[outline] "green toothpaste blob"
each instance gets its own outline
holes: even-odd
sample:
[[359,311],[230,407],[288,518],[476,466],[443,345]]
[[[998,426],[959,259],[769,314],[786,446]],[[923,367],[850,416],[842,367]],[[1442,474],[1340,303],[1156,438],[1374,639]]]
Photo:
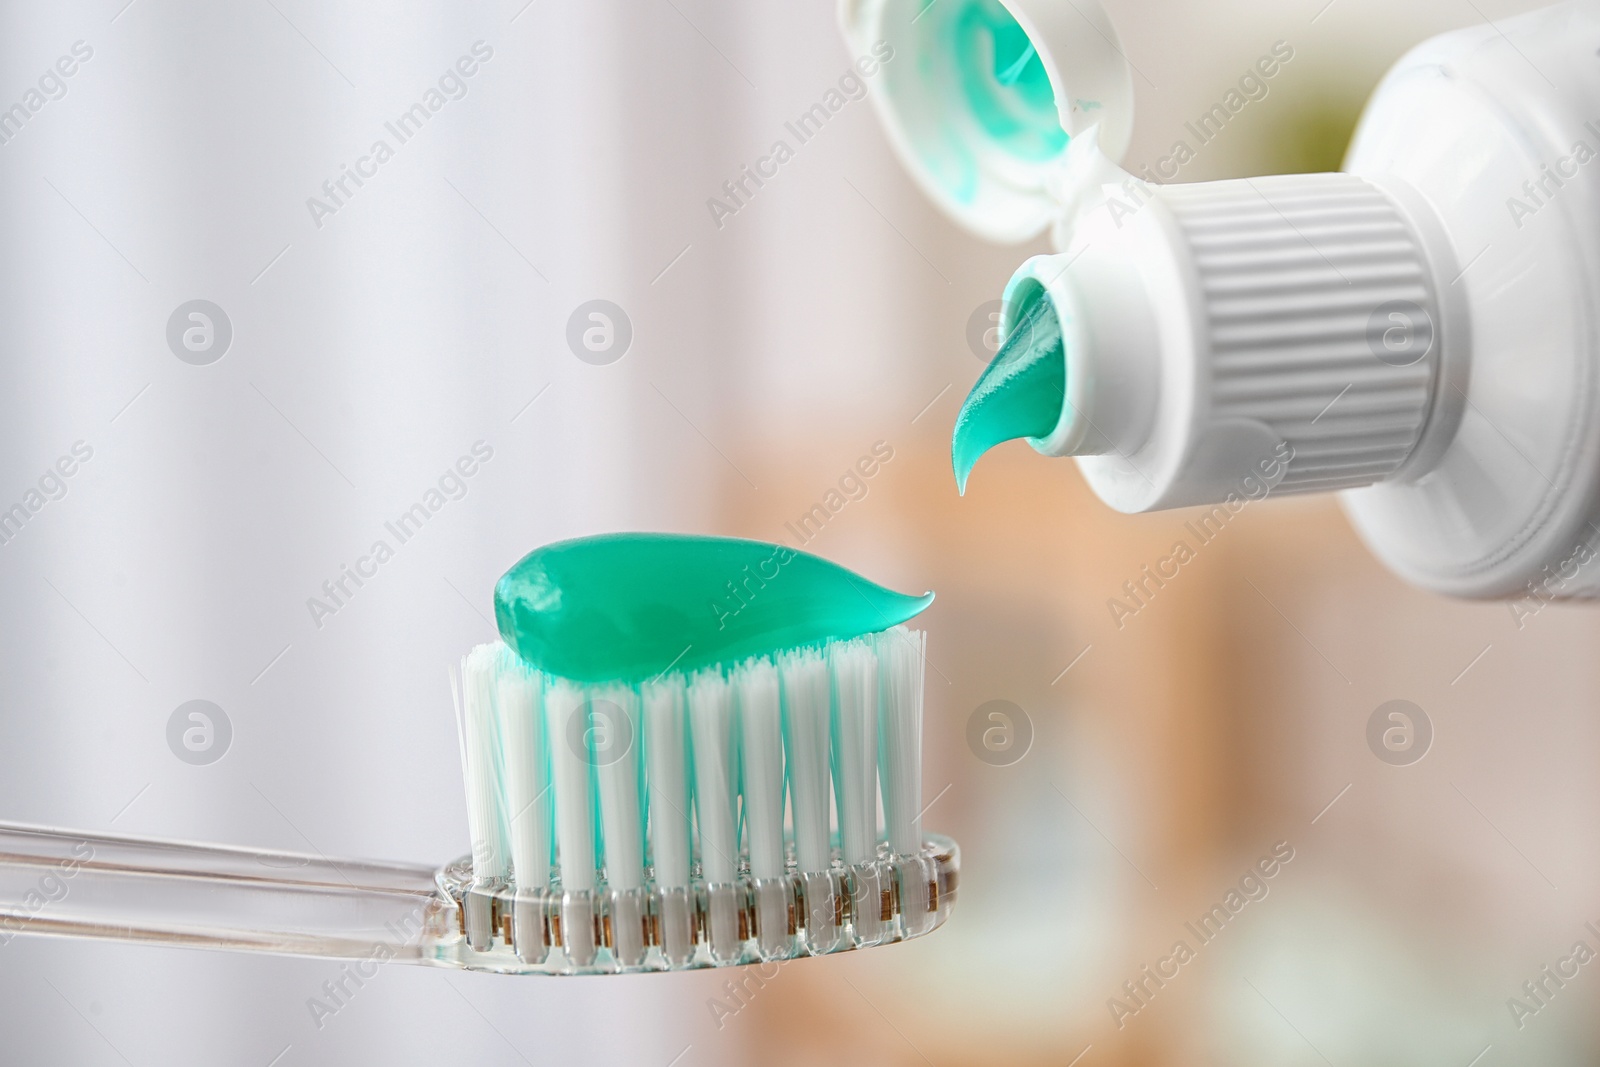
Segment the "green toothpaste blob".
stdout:
[[973,0],[960,6],[949,24],[960,84],[973,118],[990,139],[1021,160],[1049,160],[1064,150],[1069,138],[1060,125],[1054,94],[1045,67],[1025,31],[998,0]]
[[837,564],[785,546],[732,538],[636,533],[595,536],[554,543],[531,552],[501,577],[495,588],[495,613],[500,636],[528,665],[582,683],[646,681],[668,670],[688,671],[776,651],[885,630],[913,618],[931,604],[934,595],[909,596],[886,589]]
[[959,491],[964,495],[967,481],[979,458],[997,445],[1013,439],[1046,437],[1057,427],[1065,401],[1066,379],[1065,355],[1060,321],[1044,290],[1036,284],[1023,296],[1023,310],[998,352],[971,391],[956,419],[952,442],[952,461]]

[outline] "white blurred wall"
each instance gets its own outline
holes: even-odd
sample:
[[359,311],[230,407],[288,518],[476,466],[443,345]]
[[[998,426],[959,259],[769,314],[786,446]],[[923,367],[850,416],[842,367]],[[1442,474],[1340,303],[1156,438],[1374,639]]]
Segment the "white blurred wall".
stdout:
[[[1,819],[435,863],[465,852],[464,813],[446,666],[490,632],[491,584],[521,553],[547,540],[610,528],[699,526],[722,462],[686,420],[715,425],[716,275],[693,252],[658,280],[700,222],[697,196],[662,201],[678,167],[728,136],[724,103],[737,80],[672,6],[521,4],[323,5],[291,0],[0,5],[0,98],[11,104],[78,40],[93,54],[0,151],[0,496],[9,506],[79,439],[93,456],[0,552]],[[497,980],[392,967],[318,1029],[305,1002],[337,968],[327,963],[19,938],[0,949],[3,1062],[309,1064],[452,1057],[486,1064],[598,1056],[663,1063],[693,1042],[696,1063],[728,1060],[734,1047],[705,1041],[681,1010],[690,986]],[[494,457],[334,615],[315,624],[305,602],[385,531],[479,440]],[[581,363],[564,342],[568,313],[593,297],[620,303],[635,329],[631,350],[614,366]],[[230,751],[208,767],[181,763],[166,745],[168,715],[196,697],[219,704],[234,728]],[[234,329],[226,356],[205,367],[181,362],[165,340],[168,315],[194,297],[221,305]],[[480,40],[493,55],[404,146],[384,128]],[[317,227],[305,202],[384,136],[396,154]]]

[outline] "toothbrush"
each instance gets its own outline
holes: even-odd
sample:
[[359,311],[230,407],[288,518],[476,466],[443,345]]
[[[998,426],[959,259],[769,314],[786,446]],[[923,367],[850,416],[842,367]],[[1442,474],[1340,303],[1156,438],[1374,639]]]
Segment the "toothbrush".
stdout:
[[[0,944],[27,933],[385,962],[405,962],[504,973],[584,974],[675,970],[791,959],[907,940],[942,925],[954,902],[960,855],[954,841],[921,831],[919,768],[924,635],[895,624],[882,630],[785,646],[727,661],[693,663],[633,681],[589,682],[538,669],[504,641],[478,646],[452,671],[472,851],[438,868],[0,824]],[[894,595],[817,558],[786,550],[796,586],[826,584],[841,575],[881,621],[895,618]],[[674,553],[745,551],[756,542],[658,538]],[[817,609],[819,598],[787,596],[763,609],[780,613]]]
[[[649,681],[639,687],[585,687],[542,678],[501,642],[477,647],[462,662],[457,683],[474,847],[465,931],[469,944],[486,956],[566,973],[752,963],[894,942],[925,933],[945,917],[952,901],[955,852],[951,843],[924,841],[909,764],[918,761],[923,635],[898,626],[888,631]],[[543,693],[542,708],[510,716],[489,694],[505,694],[509,676],[520,692]],[[829,762],[841,829],[837,849],[827,839]],[[505,726],[519,720],[543,727],[506,732]],[[506,848],[521,833],[537,845]],[[881,831],[876,817],[881,786],[885,819]],[[786,800],[793,814],[792,833],[785,834]]]

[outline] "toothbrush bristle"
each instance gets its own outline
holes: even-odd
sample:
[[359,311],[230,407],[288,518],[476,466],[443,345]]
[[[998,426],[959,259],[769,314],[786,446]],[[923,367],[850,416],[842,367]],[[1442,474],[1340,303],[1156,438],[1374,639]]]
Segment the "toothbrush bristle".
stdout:
[[606,880],[614,888],[632,890],[644,884],[644,816],[641,804],[638,767],[639,693],[634,687],[609,686],[598,689],[592,700],[589,727],[589,750],[598,785]]
[[784,771],[778,671],[771,659],[757,659],[741,665],[733,672],[743,764],[743,810],[751,875],[757,879],[780,878],[785,871],[784,822]]
[[[603,946],[622,967],[642,966],[650,945],[659,946],[667,966],[689,966],[693,957],[717,963],[830,951],[916,934],[938,895],[921,873],[904,893],[927,898],[914,909],[895,881],[895,870],[924,871],[920,762],[925,634],[900,627],[881,633],[778,652],[727,666],[672,673],[638,684],[585,685],[534,670],[501,643],[478,646],[463,659],[456,685],[476,885],[514,894],[520,908],[543,893],[556,902],[541,920],[517,911],[517,938],[529,924],[540,961],[546,944],[563,944],[569,964],[587,969]],[[896,907],[908,917],[899,936],[885,924]],[[502,932],[498,927],[475,938],[473,946]]]
[[829,789],[830,779],[830,680],[825,656],[813,648],[782,654],[778,661],[782,683],[785,737],[790,794],[790,807],[798,869],[803,872],[825,871],[831,862]]
[[871,645],[861,639],[834,644],[828,651],[833,685],[832,722],[832,767],[836,797],[841,850],[846,863],[858,863],[871,858],[876,846],[878,706],[877,660]]
[[921,747],[925,646],[925,634],[919,631],[888,635],[878,643],[878,672],[882,691],[880,724],[879,759],[886,834],[892,853],[915,851],[921,845]]
[[494,687],[498,649],[488,645],[475,648],[462,662],[460,673],[453,678],[461,751],[466,778],[468,816],[475,875],[484,882],[502,881],[509,873],[509,856],[506,843],[501,741],[495,717]]
[[590,762],[585,742],[588,734],[588,695],[584,688],[562,679],[549,679],[544,692],[543,721],[551,757],[554,793],[557,851],[562,885],[569,889],[593,890],[596,877],[596,855],[593,813],[591,809]]
[[699,858],[707,883],[731,883],[737,878],[739,849],[737,837],[738,761],[735,732],[737,727],[730,683],[720,670],[697,671],[688,681],[689,720],[694,770],[694,807],[699,836]]
[[644,742],[649,779],[650,844],[656,883],[667,888],[683,888],[689,885],[691,857],[690,834],[690,799],[685,685],[681,676],[670,676],[644,685],[642,692],[644,711]]

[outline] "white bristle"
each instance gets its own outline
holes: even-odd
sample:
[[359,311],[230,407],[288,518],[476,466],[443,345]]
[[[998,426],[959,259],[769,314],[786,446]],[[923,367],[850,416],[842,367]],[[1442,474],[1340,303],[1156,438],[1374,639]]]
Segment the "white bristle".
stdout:
[[650,841],[655,880],[662,888],[681,888],[689,885],[691,856],[690,835],[690,798],[687,761],[688,739],[686,728],[684,683],[681,677],[675,675],[644,685],[642,693],[643,721],[649,800]]
[[762,658],[738,666],[733,675],[737,703],[742,764],[744,826],[752,877],[763,880],[781,878],[785,872],[784,819],[784,757],[778,670],[771,660]]
[[783,715],[791,809],[798,869],[804,872],[823,872],[831,866],[829,777],[830,689],[828,666],[822,654],[811,648],[781,654],[778,659],[782,687]]
[[[885,633],[781,651],[732,666],[666,673],[646,683],[584,684],[540,673],[500,642],[475,648],[452,673],[473,844],[473,877],[481,885],[547,890],[560,875],[559,925],[541,918],[539,897],[515,897],[516,952],[526,962],[537,962],[559,944],[565,966],[584,971],[608,948],[613,965],[632,970],[657,951],[675,968],[706,950],[714,963],[738,963],[751,951],[761,958],[784,959],[797,938],[812,952],[879,943],[886,933],[878,902],[892,899],[877,859],[884,841],[895,856],[921,856],[921,743],[925,634],[899,627]],[[895,891],[905,930],[922,929],[935,899],[918,875]],[[500,914],[476,897],[463,925],[472,947],[483,952],[504,934]],[[846,886],[850,912],[836,911],[836,892]],[[603,878],[610,895],[592,898]],[[796,878],[789,881],[791,841]]]
[[494,701],[495,647],[485,645],[474,649],[462,661],[460,675],[453,679],[465,781],[474,875],[479,882],[503,881],[510,874],[502,802],[501,747],[495,720]]
[[925,633],[898,627],[876,636],[879,678],[881,693],[879,754],[880,776],[887,839],[892,852],[898,855],[914,854],[923,847],[920,818],[922,785],[921,762]]
[[551,679],[545,693],[544,705],[546,733],[549,738],[554,789],[558,855],[563,888],[569,890],[593,890],[596,878],[594,830],[590,804],[589,759],[582,743],[587,715],[587,693],[584,688],[562,679]]
[[833,769],[842,857],[850,865],[874,858],[877,835],[877,705],[878,699],[877,660],[873,647],[861,639],[831,645],[828,650],[833,684]]
[[711,883],[732,883],[737,879],[739,854],[737,833],[738,759],[734,710],[730,683],[718,670],[704,670],[693,675],[688,682],[688,712],[694,758],[695,808],[699,832],[700,858],[705,880]]
[[644,885],[643,824],[639,793],[638,739],[640,718],[638,693],[631,687],[616,685],[594,690],[591,695],[590,751],[596,774],[604,852],[604,869],[608,885],[614,889],[631,890]]
[[497,672],[495,700],[502,755],[504,811],[508,826],[512,871],[515,882],[521,888],[542,888],[548,885],[554,854],[552,835],[552,803],[548,743],[541,714],[542,678],[502,645],[482,646],[495,653],[494,667]]

